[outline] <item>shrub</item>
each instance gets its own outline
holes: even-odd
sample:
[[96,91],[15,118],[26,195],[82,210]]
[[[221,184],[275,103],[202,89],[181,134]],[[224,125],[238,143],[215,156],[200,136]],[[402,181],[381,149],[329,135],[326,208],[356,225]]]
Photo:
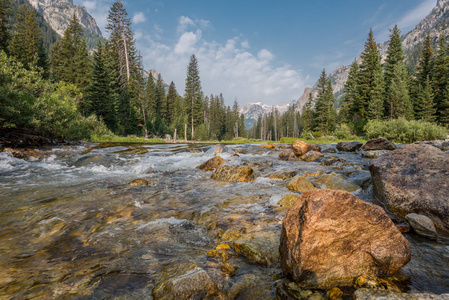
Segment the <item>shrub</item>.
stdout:
[[281,137],[280,142],[281,143],[290,144],[296,141],[297,140],[299,140],[299,138],[285,137]]
[[349,127],[348,125],[343,123],[343,124],[337,126],[336,130],[334,131],[334,135],[339,139],[351,139],[355,138],[355,137],[352,131]]
[[369,139],[380,137],[384,137],[392,141],[400,143],[411,143],[417,141],[441,139],[446,138],[447,133],[447,129],[432,123],[421,121],[408,121],[402,118],[400,119],[381,121],[377,120],[369,121],[364,128]]

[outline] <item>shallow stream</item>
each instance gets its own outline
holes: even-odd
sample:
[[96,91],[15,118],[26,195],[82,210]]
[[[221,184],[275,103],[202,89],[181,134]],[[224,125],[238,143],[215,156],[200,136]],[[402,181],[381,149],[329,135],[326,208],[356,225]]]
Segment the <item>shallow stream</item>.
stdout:
[[[254,168],[259,177],[252,183],[221,182],[210,179],[212,173],[194,168],[214,156],[211,145],[166,144],[162,145],[112,145],[83,144],[78,146],[56,147],[39,152],[37,156],[26,160],[15,158],[9,153],[0,152],[0,298],[27,299],[31,298],[142,299],[151,298],[152,289],[164,273],[181,263],[193,263],[204,269],[217,284],[221,293],[229,295],[232,286],[246,274],[254,275],[252,284],[234,295],[240,299],[275,299],[277,281],[283,278],[279,264],[272,266],[255,264],[238,255],[233,255],[229,262],[238,269],[232,274],[221,271],[219,261],[206,255],[219,244],[224,233],[237,231],[252,232],[267,231],[279,234],[284,213],[278,204],[283,195],[292,194],[286,187],[287,181],[267,178],[276,172],[318,173],[333,173],[364,187],[353,193],[367,202],[375,201],[369,183],[368,159],[362,158],[360,153],[326,153],[325,157],[343,158],[346,162],[325,167],[318,162],[281,161],[278,157],[279,152],[260,148],[260,145],[227,145],[228,153],[220,154],[231,164],[246,164]],[[449,243],[446,237],[434,242],[411,234],[405,234],[412,246],[412,261],[402,269],[408,278],[401,286],[404,292],[428,291],[435,293],[449,293]],[[146,186],[132,186],[128,183],[136,179],[144,179],[150,183]],[[239,157],[230,155],[237,149],[241,150]]]

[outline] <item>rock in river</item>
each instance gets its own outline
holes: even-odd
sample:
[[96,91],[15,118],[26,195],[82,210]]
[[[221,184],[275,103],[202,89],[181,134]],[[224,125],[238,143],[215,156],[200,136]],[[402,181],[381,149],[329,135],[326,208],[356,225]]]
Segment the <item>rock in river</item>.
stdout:
[[310,151],[301,157],[301,160],[308,162],[311,162],[323,157],[324,155],[322,153],[315,151]]
[[381,156],[371,161],[369,168],[373,179],[374,192],[377,198],[386,204],[387,208],[392,212],[404,216],[410,213],[415,213],[427,216],[433,221],[436,226],[449,231],[449,156],[437,148],[429,145],[410,144],[404,147]]
[[235,166],[223,165],[217,169],[211,177],[212,179],[239,182],[251,182],[255,180],[255,175],[253,169],[249,167],[245,166]]
[[412,213],[405,216],[410,225],[417,234],[420,235],[431,238],[436,238],[437,236],[437,232],[435,227],[431,219],[425,216],[413,213]]
[[444,294],[438,295],[427,293],[398,293],[393,291],[385,290],[371,289],[364,288],[356,290],[353,296],[353,300],[449,300],[449,294]]
[[321,148],[319,146],[307,143],[300,140],[296,140],[298,141],[293,142],[292,146],[294,153],[295,156],[298,157],[305,155],[306,153],[310,151],[314,151],[321,152]]
[[315,189],[315,188],[313,185],[306,177],[302,176],[296,176],[288,183],[287,188],[292,191],[303,192]]
[[286,149],[278,155],[281,160],[287,161],[292,160],[297,160],[297,159],[294,153],[293,149]]
[[380,150],[396,150],[397,146],[393,143],[382,137],[367,141],[365,145],[361,148],[365,151]]
[[319,185],[323,185],[328,189],[339,190],[343,190],[349,192],[353,192],[361,188],[361,187],[350,181],[338,176],[330,175],[324,175],[314,180],[314,183]]
[[322,189],[306,192],[298,199],[287,213],[283,221],[280,249],[281,262],[282,270],[303,288],[322,288],[326,289],[338,286],[352,286],[355,277],[368,273],[373,273],[379,276],[387,276],[392,275],[403,266],[411,260],[411,248],[409,243],[397,229],[383,209],[378,206],[364,202],[348,192]]
[[275,232],[269,231],[265,232],[263,231],[249,234],[245,234],[241,236],[238,240],[234,241],[234,248],[236,252],[245,257],[249,260],[255,263],[263,264],[268,265],[275,265],[278,263],[279,255],[279,235]]
[[225,161],[224,159],[219,156],[216,156],[206,161],[200,165],[195,168],[200,169],[206,171],[210,171],[219,168]]
[[169,299],[207,299],[216,294],[217,292],[217,286],[203,269],[193,264],[184,263],[172,271],[166,271],[165,278],[156,284],[152,292],[154,299],[168,300]]
[[336,146],[337,150],[345,152],[355,152],[362,147],[363,143],[354,141],[355,142],[339,142]]

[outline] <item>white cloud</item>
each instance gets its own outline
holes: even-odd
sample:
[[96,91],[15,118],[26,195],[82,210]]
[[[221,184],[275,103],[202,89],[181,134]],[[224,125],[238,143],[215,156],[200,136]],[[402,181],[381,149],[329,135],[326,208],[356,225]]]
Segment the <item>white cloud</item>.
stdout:
[[232,38],[223,43],[205,40],[197,20],[193,21],[187,17],[180,17],[178,26],[179,38],[172,46],[161,43],[147,34],[144,39],[138,39],[138,48],[142,50],[145,65],[146,69],[156,69],[161,73],[166,81],[174,81],[181,96],[184,92],[185,76],[190,56],[195,53],[198,61],[203,91],[206,95],[223,93],[227,105],[231,105],[236,97],[240,105],[249,102],[261,101],[270,104],[274,104],[299,98],[305,85],[305,81],[298,70],[294,70],[288,65],[281,65],[276,62],[275,55],[266,49],[249,51],[249,42],[238,37]]
[[190,19],[191,18],[185,16],[181,16],[179,19],[178,24],[177,31],[179,34],[183,33],[191,26],[195,26],[195,25],[194,21]]
[[146,21],[146,18],[143,12],[139,12],[135,14],[132,19],[133,23],[136,24],[142,23]]

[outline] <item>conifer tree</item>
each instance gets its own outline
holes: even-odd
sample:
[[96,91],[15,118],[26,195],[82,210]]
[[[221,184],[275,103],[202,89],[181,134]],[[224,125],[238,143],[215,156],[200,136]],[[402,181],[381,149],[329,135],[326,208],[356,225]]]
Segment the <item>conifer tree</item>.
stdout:
[[330,123],[332,119],[332,113],[331,108],[333,104],[332,87],[328,80],[325,70],[323,69],[317,84],[317,88],[318,92],[317,96],[317,100],[315,104],[314,116],[315,126],[318,130],[324,133],[329,133]]
[[425,84],[429,76],[431,76],[431,72],[433,68],[433,50],[430,32],[428,32],[426,36],[420,56],[419,63],[418,63],[416,75],[417,83],[424,87]]
[[347,80],[344,87],[344,92],[343,103],[340,109],[340,120],[343,122],[350,122],[357,113],[355,105],[357,101],[358,96],[357,89],[357,78],[359,66],[356,60],[354,60],[349,71]]
[[302,130],[309,131],[312,129],[312,108],[313,98],[312,93],[309,93],[309,98],[305,105],[304,106],[302,111],[301,120],[300,125],[301,123]]
[[383,86],[384,84],[382,68],[380,62],[374,71],[372,84],[370,92],[370,99],[368,103],[368,120],[379,120],[383,118],[384,112],[384,103],[383,99],[384,95],[384,90]]
[[417,96],[418,103],[417,118],[418,119],[428,122],[435,122],[435,115],[436,109],[435,111],[433,99],[434,97],[432,88],[430,80],[428,75],[425,82],[423,86],[419,84],[419,88]]
[[413,107],[409,97],[408,88],[408,75],[406,70],[404,64],[397,64],[395,72],[392,77],[392,79],[389,90],[389,97],[388,101],[389,107],[389,117],[392,119],[403,117],[409,120],[413,118]]
[[199,73],[198,62],[195,55],[193,53],[190,59],[189,64],[187,70],[187,75],[186,79],[184,101],[185,101],[191,129],[191,138],[194,138],[194,127],[202,123],[202,92],[200,78]]
[[438,49],[433,62],[433,71],[431,72],[431,76],[432,86],[434,90],[434,100],[436,111],[436,121],[440,124],[444,125],[447,124],[443,119],[445,119],[444,113],[445,109],[445,104],[447,100],[447,96],[446,92],[449,86],[449,60],[448,51],[446,43],[445,35],[443,32],[440,36]]
[[0,0],[0,51],[2,50],[8,53],[8,47],[10,39],[10,34],[9,30],[8,19],[10,8],[10,0]]
[[365,44],[365,48],[361,55],[361,59],[362,61],[359,67],[359,71],[357,77],[357,96],[354,103],[353,111],[358,113],[358,119],[363,122],[367,117],[367,108],[370,101],[371,95],[371,90],[373,89],[374,75],[379,66],[380,62],[380,57],[375,40],[373,34],[372,30],[370,30],[367,42]]
[[24,3],[18,8],[15,27],[15,33],[11,41],[10,50],[11,55],[13,56],[27,68],[37,65],[38,59],[39,46],[42,40],[35,13],[33,9]]
[[385,84],[385,90],[386,98],[388,98],[388,94],[390,93],[390,89],[391,83],[395,75],[397,69],[397,65],[403,63],[404,59],[401,37],[400,36],[400,30],[396,24],[392,30],[391,29],[390,39],[388,44],[387,55],[384,66],[385,70],[384,78]]
[[160,73],[159,72],[158,77],[156,83],[156,109],[161,120],[166,124],[168,124],[168,119],[167,102],[165,92],[165,86],[164,88],[162,77]]
[[93,61],[91,83],[87,91],[87,100],[82,108],[86,111],[90,111],[94,112],[97,116],[101,117],[109,129],[113,131],[117,130],[117,123],[115,111],[114,98],[110,86],[111,79],[110,79],[105,62],[105,51],[100,40],[97,48],[93,54]]
[[85,38],[83,37],[79,46],[76,53],[75,60],[76,72],[77,72],[75,80],[75,85],[79,88],[81,92],[86,93],[88,88],[90,84],[90,80],[91,60],[90,60]]
[[172,81],[169,86],[167,96],[167,111],[168,109],[167,118],[167,124],[171,124],[175,119],[177,116],[177,111],[175,110],[175,106],[178,96],[178,95],[174,82]]
[[149,74],[145,90],[145,104],[146,102],[144,109],[146,112],[147,119],[151,120],[151,118],[154,118],[157,113],[157,109],[156,90],[156,85],[154,81],[154,78],[152,74]]

